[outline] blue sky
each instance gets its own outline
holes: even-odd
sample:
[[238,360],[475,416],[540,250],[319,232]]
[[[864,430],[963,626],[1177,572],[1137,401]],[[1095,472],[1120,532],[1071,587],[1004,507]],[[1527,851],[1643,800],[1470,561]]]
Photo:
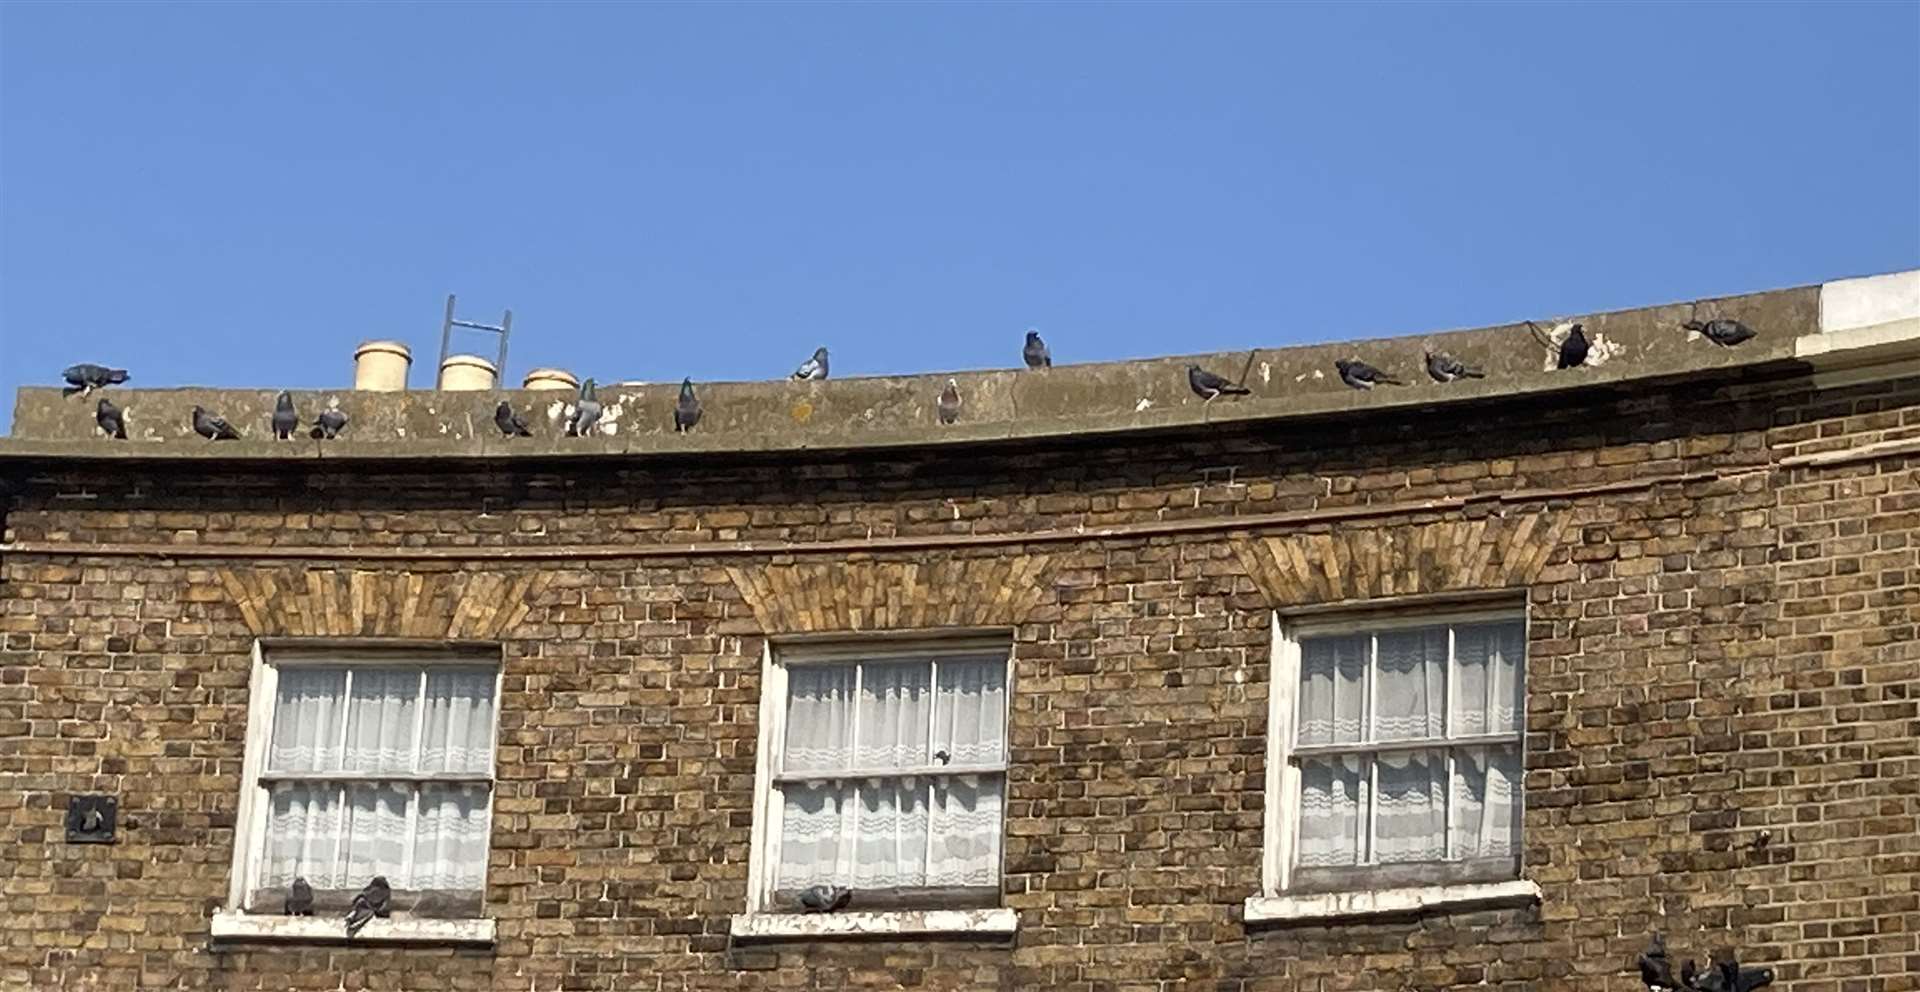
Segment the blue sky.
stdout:
[[818,343],[832,347],[836,376],[1012,365],[1026,326],[1042,328],[1061,363],[1411,332],[1769,288],[1920,266],[1920,4],[1244,5],[11,4],[0,13],[0,407],[20,383],[55,383],[60,367],[82,359],[131,366],[137,385],[346,386],[358,340],[397,337],[415,346],[414,386],[427,386],[446,292],[474,319],[516,311],[510,378],[541,364],[612,379],[744,379],[783,376]]

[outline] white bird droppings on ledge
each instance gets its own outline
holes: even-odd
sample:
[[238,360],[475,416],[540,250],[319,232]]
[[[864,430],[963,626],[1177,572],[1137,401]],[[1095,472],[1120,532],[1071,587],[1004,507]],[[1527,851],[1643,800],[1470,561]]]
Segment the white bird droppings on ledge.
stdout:
[[1591,347],[1584,365],[1599,366],[1616,357],[1623,355],[1628,350],[1624,343],[1610,340],[1602,333],[1595,333],[1590,340]]

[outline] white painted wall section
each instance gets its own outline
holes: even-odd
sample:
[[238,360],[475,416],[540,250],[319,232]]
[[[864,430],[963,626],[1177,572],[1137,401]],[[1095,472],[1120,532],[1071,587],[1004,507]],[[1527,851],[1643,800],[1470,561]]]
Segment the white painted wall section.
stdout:
[[1909,320],[1920,319],[1920,269],[1901,272],[1829,282],[1821,286],[1820,327],[1822,332],[1829,333]]
[[1920,270],[1829,282],[1820,287],[1820,330],[1794,339],[1794,357],[1808,360],[1826,375],[1815,379],[1817,385],[1833,386],[1912,373],[1915,362],[1920,360]]

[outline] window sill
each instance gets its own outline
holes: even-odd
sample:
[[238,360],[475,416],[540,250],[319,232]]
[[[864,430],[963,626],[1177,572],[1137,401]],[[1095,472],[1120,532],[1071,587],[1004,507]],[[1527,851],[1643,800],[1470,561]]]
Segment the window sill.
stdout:
[[217,911],[212,919],[211,937],[217,942],[331,942],[361,944],[388,944],[399,943],[457,945],[491,945],[495,942],[496,922],[492,919],[372,919],[351,938],[346,934],[344,920],[338,917],[292,917]]
[[737,914],[731,917],[731,934],[736,939],[765,939],[855,937],[905,935],[968,934],[996,936],[1013,934],[1017,928],[1018,913],[1010,908],[986,909],[798,914],[788,913],[759,913]]
[[1330,919],[1406,913],[1449,907],[1492,904],[1527,904],[1540,902],[1542,892],[1536,882],[1522,879],[1504,882],[1442,885],[1335,893],[1249,897],[1245,902],[1244,919],[1249,923]]

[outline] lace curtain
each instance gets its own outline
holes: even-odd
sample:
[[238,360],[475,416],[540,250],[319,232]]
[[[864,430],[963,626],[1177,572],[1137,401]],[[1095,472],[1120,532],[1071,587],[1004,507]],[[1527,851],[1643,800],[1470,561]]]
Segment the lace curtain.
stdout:
[[[932,886],[984,886],[998,883],[1004,775],[990,769],[1005,763],[1005,660],[999,657],[935,658],[848,664],[802,664],[788,668],[789,701],[782,769],[787,773],[821,773],[820,780],[786,781],[781,787],[782,819],[777,888],[837,883],[867,889]],[[975,768],[976,772],[943,775],[926,771],[946,765]]]
[[[482,783],[422,783],[382,780],[380,776],[439,772],[490,773],[492,760],[495,671],[489,668],[380,666],[338,667],[281,667],[266,768],[274,780],[267,793],[268,815],[259,887],[281,888],[300,875],[317,888],[358,888],[374,875],[385,875],[395,887],[405,889],[478,889],[483,885],[488,835],[489,786]],[[353,772],[367,775],[362,781],[301,781],[305,772]]]
[[[1508,857],[1515,853],[1520,775],[1518,721],[1525,625],[1511,622],[1430,627],[1350,636],[1309,638],[1301,643],[1301,682],[1296,740],[1299,745],[1354,745],[1351,752],[1301,758],[1301,783],[1298,864],[1313,867]],[[1492,734],[1514,734],[1513,744],[1447,746],[1445,739]],[[1434,740],[1431,749],[1374,752],[1369,744]],[[1454,680],[1449,712],[1447,682],[1450,669]]]

